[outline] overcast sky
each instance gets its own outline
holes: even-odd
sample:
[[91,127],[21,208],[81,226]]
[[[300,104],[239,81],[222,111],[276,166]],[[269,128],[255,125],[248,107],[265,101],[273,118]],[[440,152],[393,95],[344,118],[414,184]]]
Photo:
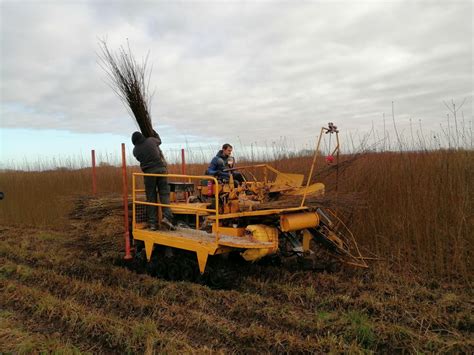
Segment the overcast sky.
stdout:
[[129,142],[129,134],[136,129],[125,108],[105,82],[105,74],[97,64],[98,38],[106,38],[111,50],[129,42],[135,57],[142,58],[149,52],[152,69],[151,86],[155,91],[152,103],[152,119],[167,148],[188,145],[217,145],[227,142],[244,145],[254,142],[272,142],[285,137],[294,143],[313,141],[321,126],[332,120],[344,131],[357,132],[383,128],[383,113],[391,120],[391,101],[395,102],[396,119],[402,130],[412,120],[422,124],[426,131],[436,130],[447,121],[444,101],[466,102],[462,109],[466,122],[472,122],[473,74],[473,6],[472,1],[411,1],[328,2],[324,1],[192,2],[126,1],[1,1],[1,158],[3,162],[37,155],[74,154],[94,148],[114,150],[119,142]]

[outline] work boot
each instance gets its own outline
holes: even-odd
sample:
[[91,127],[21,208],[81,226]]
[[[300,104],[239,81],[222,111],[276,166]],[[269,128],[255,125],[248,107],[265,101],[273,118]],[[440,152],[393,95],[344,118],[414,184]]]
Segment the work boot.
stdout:
[[176,228],[173,224],[168,218],[164,217],[161,222],[161,225],[167,229],[170,230],[176,230]]
[[158,229],[156,223],[149,223],[148,225],[148,229],[152,231],[156,231]]

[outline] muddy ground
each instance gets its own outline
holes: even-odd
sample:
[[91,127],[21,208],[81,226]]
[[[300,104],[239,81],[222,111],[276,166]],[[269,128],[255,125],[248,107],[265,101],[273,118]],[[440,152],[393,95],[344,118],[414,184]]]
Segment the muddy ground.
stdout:
[[230,290],[213,290],[205,286],[184,282],[171,282],[132,272],[116,263],[121,247],[122,233],[118,215],[104,216],[87,223],[73,222],[69,230],[57,231],[0,227],[0,348],[2,352],[25,353],[47,351],[97,353],[210,352],[226,353],[300,352],[431,352],[474,353],[474,306],[472,289],[466,281],[444,281],[394,269],[388,263],[378,262],[368,271],[342,270],[336,273],[295,272],[281,267],[256,265],[241,275],[240,285]]

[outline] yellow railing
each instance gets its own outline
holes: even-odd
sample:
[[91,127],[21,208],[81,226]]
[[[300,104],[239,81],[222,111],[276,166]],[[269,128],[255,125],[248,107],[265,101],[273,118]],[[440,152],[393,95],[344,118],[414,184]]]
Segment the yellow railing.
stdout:
[[225,171],[244,170],[250,173],[253,177],[256,182],[257,178],[248,170],[253,168],[259,170],[257,169],[263,168],[263,176],[264,182],[266,185],[269,181],[268,180],[268,171],[270,171],[276,174],[276,175],[287,176],[292,174],[285,173],[278,170],[267,164],[257,164],[253,165],[250,165],[240,166],[233,168],[223,170]]
[[[160,207],[167,207],[177,209],[184,209],[189,211],[204,212],[215,213],[215,222],[216,244],[219,239],[219,203],[218,192],[219,194],[218,182],[215,177],[207,175],[202,176],[175,174],[157,174],[137,173],[133,173],[132,178],[132,198],[133,202],[132,209],[132,228],[136,229],[136,204]],[[190,180],[201,180],[199,179],[213,180],[215,203],[215,209],[209,209],[205,208],[193,207],[189,204],[185,206],[180,205],[176,205],[138,201],[136,199],[136,192],[144,192],[145,190],[136,188],[136,176],[146,176],[174,178],[187,178]]]

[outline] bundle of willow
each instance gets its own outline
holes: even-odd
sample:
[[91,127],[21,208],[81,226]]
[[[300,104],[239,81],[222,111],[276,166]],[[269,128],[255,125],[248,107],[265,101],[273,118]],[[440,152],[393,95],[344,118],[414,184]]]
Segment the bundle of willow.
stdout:
[[148,54],[141,64],[137,62],[132,53],[129,46],[125,49],[123,46],[115,53],[110,51],[105,40],[101,40],[99,44],[101,52],[98,54],[99,60],[99,64],[106,73],[108,77],[108,84],[124,103],[128,110],[135,119],[143,135],[146,137],[154,136],[154,132],[150,114],[150,105],[151,97],[148,92],[148,87],[151,70],[147,69]]
[[102,219],[111,215],[123,216],[123,200],[121,195],[109,195],[100,197],[82,196],[75,197],[70,201],[74,206],[72,210],[69,214],[69,218],[75,220],[93,221]]
[[[108,252],[119,252],[123,250],[124,236],[124,214],[123,201],[121,195],[105,195],[100,197],[82,196],[75,197],[70,201],[75,205],[69,215],[70,223],[73,228],[72,233],[72,238],[74,242],[74,246],[81,248],[86,251],[95,251],[104,254]],[[131,216],[131,200],[129,200],[129,216]]]

